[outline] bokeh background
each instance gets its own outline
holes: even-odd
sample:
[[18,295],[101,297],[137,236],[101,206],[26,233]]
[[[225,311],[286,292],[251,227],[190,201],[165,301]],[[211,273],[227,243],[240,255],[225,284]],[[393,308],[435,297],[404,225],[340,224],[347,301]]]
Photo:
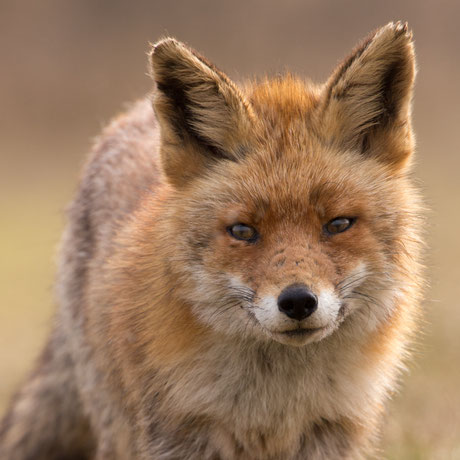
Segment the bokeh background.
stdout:
[[427,254],[428,280],[424,331],[420,333],[417,352],[399,393],[394,397],[384,426],[381,456],[387,459],[460,459],[460,309],[458,302],[460,279],[460,185],[459,181],[460,81],[460,2],[444,0],[422,1],[238,0],[143,1],[64,0],[18,1],[0,0],[0,387],[0,415],[4,410],[9,397],[30,369],[49,331],[54,308],[53,287],[56,249],[64,223],[64,209],[76,186],[80,168],[95,136],[110,118],[124,109],[125,103],[143,96],[150,88],[146,64],[148,42],[170,34],[192,45],[236,80],[263,74],[275,74],[286,69],[322,82],[356,42],[375,28],[395,19],[407,20],[414,31],[419,70],[414,110],[418,144],[416,175],[431,210],[427,223],[430,250]]

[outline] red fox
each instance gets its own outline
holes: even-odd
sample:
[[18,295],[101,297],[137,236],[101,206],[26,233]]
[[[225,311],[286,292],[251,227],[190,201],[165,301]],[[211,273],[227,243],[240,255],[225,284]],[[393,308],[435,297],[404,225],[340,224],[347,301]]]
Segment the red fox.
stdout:
[[388,23],[367,38],[336,69],[326,83],[317,86],[290,75],[238,85],[185,44],[168,37],[154,45],[150,54],[154,93],[110,124],[96,143],[69,211],[69,223],[63,238],[57,280],[58,311],[53,332],[34,372],[13,400],[0,426],[0,458],[12,460],[68,459],[241,460],[362,459],[375,448],[385,401],[394,390],[410,340],[416,328],[421,294],[421,202],[410,176],[414,142],[411,124],[411,103],[415,73],[413,41],[406,24]]

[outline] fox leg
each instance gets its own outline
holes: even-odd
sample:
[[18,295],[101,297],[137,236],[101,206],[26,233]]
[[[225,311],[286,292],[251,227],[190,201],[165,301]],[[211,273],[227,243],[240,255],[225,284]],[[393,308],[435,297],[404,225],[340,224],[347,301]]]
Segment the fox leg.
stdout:
[[64,341],[55,335],[51,339],[41,356],[33,373],[13,399],[9,409],[0,424],[0,459],[10,460],[84,460],[92,458],[94,445],[88,421],[83,416],[81,404],[75,383],[72,360],[66,349]]

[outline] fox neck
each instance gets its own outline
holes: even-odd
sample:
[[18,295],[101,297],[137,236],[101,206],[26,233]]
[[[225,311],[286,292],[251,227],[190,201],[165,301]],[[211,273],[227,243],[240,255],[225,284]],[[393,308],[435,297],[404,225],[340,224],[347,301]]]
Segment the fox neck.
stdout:
[[273,342],[269,343],[247,340],[243,341],[208,332],[190,341],[186,352],[173,363],[158,369],[152,398],[158,398],[158,387],[168,388],[167,393],[161,396],[156,404],[158,411],[153,417],[161,416],[180,427],[190,415],[210,421],[212,432],[217,436],[236,440],[238,444],[254,450],[254,432],[258,433],[266,441],[260,455],[263,459],[263,451],[279,451],[281,456],[298,444],[303,435],[313,430],[317,423],[325,420],[329,423],[340,423],[344,420],[357,426],[365,424],[369,427],[374,425],[383,400],[394,378],[385,362],[370,359],[366,347],[369,337],[355,337],[355,324],[342,324],[340,332],[321,342],[302,348],[293,348]]

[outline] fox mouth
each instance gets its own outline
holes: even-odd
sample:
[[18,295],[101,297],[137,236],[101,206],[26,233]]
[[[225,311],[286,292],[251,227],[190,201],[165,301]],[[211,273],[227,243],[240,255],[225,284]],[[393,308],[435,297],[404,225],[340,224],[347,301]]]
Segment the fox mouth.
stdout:
[[264,324],[259,321],[253,311],[249,310],[246,310],[250,319],[254,325],[258,325],[261,329],[273,339],[285,344],[304,344],[311,341],[316,341],[319,337],[323,337],[321,333],[329,329],[329,325],[318,327],[303,327],[299,326],[292,329],[282,330],[273,330],[264,326]]
[[324,327],[320,327],[318,328],[298,328],[290,330],[282,331],[278,331],[279,334],[282,334],[291,337],[297,337],[295,336],[305,337],[311,335],[320,330],[324,329]]

